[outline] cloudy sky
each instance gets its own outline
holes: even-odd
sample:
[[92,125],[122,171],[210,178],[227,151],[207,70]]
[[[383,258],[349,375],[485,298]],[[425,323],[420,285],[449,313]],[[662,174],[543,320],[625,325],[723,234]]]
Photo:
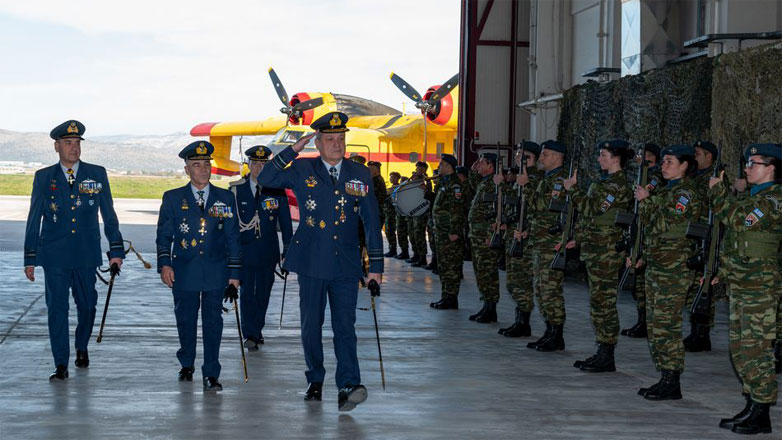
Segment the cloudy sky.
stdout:
[[277,114],[280,106],[266,71],[273,65],[289,94],[306,91],[346,93],[372,99],[399,109],[406,99],[387,78],[393,70],[423,93],[429,85],[442,83],[458,71],[459,25],[459,0],[244,0],[202,1],[137,0],[130,2],[68,0],[0,0],[0,41],[4,54],[0,69],[0,128],[18,131],[46,131],[63,120],[76,117],[87,125],[88,135],[131,134],[163,134],[188,130],[198,122],[260,119]]

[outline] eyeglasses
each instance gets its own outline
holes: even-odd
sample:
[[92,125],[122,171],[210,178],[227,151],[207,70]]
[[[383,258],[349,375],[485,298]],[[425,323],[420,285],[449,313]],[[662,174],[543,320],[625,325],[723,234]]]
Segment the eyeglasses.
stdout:
[[763,162],[751,160],[748,160],[745,167],[750,169],[754,167],[752,166],[758,165],[762,165],[767,166],[772,165],[768,162]]

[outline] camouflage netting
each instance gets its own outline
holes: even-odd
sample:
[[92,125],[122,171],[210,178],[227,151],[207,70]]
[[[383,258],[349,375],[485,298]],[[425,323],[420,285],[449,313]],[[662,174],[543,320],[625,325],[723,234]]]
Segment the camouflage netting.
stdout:
[[569,152],[580,151],[579,167],[580,173],[579,184],[585,185],[599,174],[595,146],[598,140],[623,138],[636,145],[646,142],[653,142],[662,145],[681,143],[691,143],[700,138],[709,136],[711,124],[712,82],[712,63],[710,59],[700,58],[690,62],[652,71],[639,75],[625,77],[608,83],[591,82],[577,86],[565,92],[558,129],[558,139],[568,144]]
[[711,135],[714,143],[723,145],[723,160],[731,177],[735,177],[738,160],[745,146],[751,143],[766,142],[782,143],[782,43],[774,43],[739,52],[722,55],[714,60],[711,116],[712,120]]

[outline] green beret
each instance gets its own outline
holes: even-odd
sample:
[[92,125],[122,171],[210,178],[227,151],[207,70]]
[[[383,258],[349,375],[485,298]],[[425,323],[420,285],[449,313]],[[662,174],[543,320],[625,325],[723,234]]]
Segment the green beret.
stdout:
[[62,123],[50,131],[50,137],[55,140],[71,138],[77,138],[83,140],[82,136],[85,131],[85,126],[80,122],[76,120],[69,120]]

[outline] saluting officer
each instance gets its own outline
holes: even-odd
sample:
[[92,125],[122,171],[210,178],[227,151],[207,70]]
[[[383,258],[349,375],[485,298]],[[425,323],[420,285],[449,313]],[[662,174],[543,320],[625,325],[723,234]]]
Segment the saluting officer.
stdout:
[[436,309],[458,309],[458,297],[462,272],[464,242],[464,223],[466,222],[465,207],[466,202],[462,190],[462,184],[454,173],[458,161],[453,155],[443,154],[438,168],[440,177],[432,210],[436,243],[435,248],[436,256],[439,266],[439,275],[441,283],[441,299],[429,305]]
[[[257,177],[271,157],[271,150],[265,146],[259,145],[246,150],[245,154],[249,160],[250,175],[245,178],[230,184],[230,190],[234,193],[239,216],[242,250],[241,288],[240,293],[242,324],[242,332],[245,337],[245,347],[252,351],[258,350],[260,344],[264,343],[263,330],[272,287],[274,283],[274,267],[285,255],[292,237],[292,225],[287,196],[282,189],[261,187],[257,182]],[[281,232],[283,245],[281,253],[277,231],[278,226]]]
[[187,146],[179,153],[179,157],[185,160],[185,170],[191,181],[183,187],[167,191],[163,195],[157,227],[157,251],[158,269],[162,282],[172,289],[180,344],[177,354],[181,367],[178,377],[180,381],[192,381],[196,354],[198,312],[201,307],[203,348],[204,352],[202,370],[204,391],[221,391],[222,387],[218,380],[220,374],[219,351],[223,328],[222,303],[226,286],[230,284],[239,289],[241,268],[241,248],[239,226],[234,195],[229,191],[210,184],[212,144],[206,141],[195,141]]
[[746,402],[745,408],[731,419],[721,419],[719,426],[743,434],[771,433],[772,429],[769,414],[769,407],[777,401],[778,386],[776,378],[772,343],[777,336],[776,315],[782,296],[779,273],[782,242],[782,144],[752,144],[745,149],[747,181],[752,187],[747,196],[735,197],[724,183],[724,170],[721,176],[710,180],[708,193],[717,219],[726,224],[724,266],[721,271],[730,287],[730,303],[729,330],[731,359],[741,383]]
[[[550,229],[559,223],[559,215],[548,210],[552,200],[565,198],[563,182],[567,175],[567,171],[563,166],[565,156],[567,149],[565,145],[555,140],[547,140],[541,144],[541,154],[538,161],[539,165],[544,172],[529,202],[529,228],[520,235],[525,238],[529,237],[529,243],[526,247],[532,249],[533,288],[541,315],[546,323],[546,330],[541,338],[527,344],[527,348],[547,352],[565,349],[563,334],[566,315],[562,283],[565,272],[551,269],[551,265],[556,253],[555,247],[559,240],[559,235],[550,233]],[[521,185],[527,185],[529,181],[525,175],[520,175],[518,181]]]
[[[307,367],[306,377],[309,384],[304,400],[321,400],[325,370],[323,364],[322,331],[326,301],[330,306],[335,352],[337,359],[336,383],[338,388],[338,407],[340,411],[349,411],[366,399],[368,390],[362,385],[357,355],[355,325],[358,283],[362,276],[357,229],[359,219],[363,221],[366,236],[369,265],[368,279],[382,282],[383,256],[378,207],[369,170],[364,166],[344,158],[347,115],[340,112],[331,112],[314,121],[310,126],[317,132],[303,137],[293,145],[278,153],[261,172],[258,179],[261,185],[293,189],[301,207],[300,221],[284,263],[284,269],[297,273],[300,290],[301,335]],[[313,136],[321,157],[293,160]]]
[[85,368],[89,367],[88,346],[96,314],[97,292],[95,288],[96,270],[102,263],[98,216],[99,210],[104,224],[104,232],[109,244],[109,264],[121,267],[124,256],[123,241],[113,203],[109,182],[105,168],[80,161],[81,147],[85,126],[77,120],[69,120],[55,127],[50,134],[59,157],[59,163],[37,171],[34,178],[25,236],[24,251],[25,276],[31,281],[35,280],[35,266],[43,266],[50,342],[56,368],[49,378],[63,380],[69,376],[67,367],[70,353],[68,315],[69,304],[68,291],[71,290],[77,309],[78,322],[75,335],[76,367]]

